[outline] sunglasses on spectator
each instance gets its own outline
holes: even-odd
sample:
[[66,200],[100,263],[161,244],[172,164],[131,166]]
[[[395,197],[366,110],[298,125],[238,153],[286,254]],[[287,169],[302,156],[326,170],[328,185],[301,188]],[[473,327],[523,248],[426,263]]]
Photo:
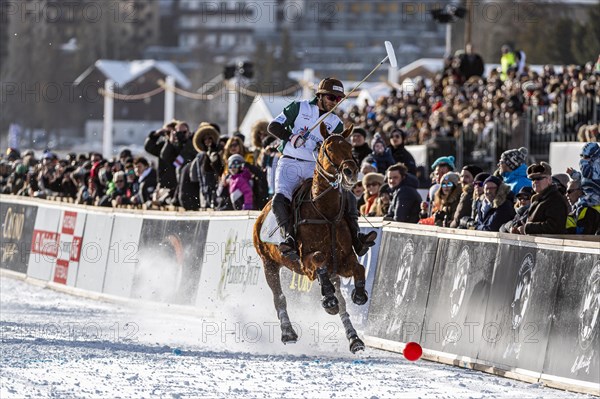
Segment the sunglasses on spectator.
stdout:
[[474,184],[474,186],[481,187],[483,187],[484,183],[484,182],[479,181],[475,181]]
[[547,178],[545,177],[547,176],[543,176],[539,177],[534,177],[529,180],[535,181],[539,181]]
[[452,187],[455,185],[451,182],[445,182],[441,184],[441,187]]
[[574,189],[572,189],[565,191],[568,193],[566,194],[571,194],[578,191],[582,191],[582,189],[578,188]]
[[381,184],[377,183],[369,183],[365,185],[367,186],[366,187],[374,186],[378,186]]
[[239,146],[239,143],[234,141],[235,142],[231,142],[229,146],[231,147],[235,146]]
[[340,102],[342,98],[342,97],[329,94],[326,94],[325,96],[329,101]]

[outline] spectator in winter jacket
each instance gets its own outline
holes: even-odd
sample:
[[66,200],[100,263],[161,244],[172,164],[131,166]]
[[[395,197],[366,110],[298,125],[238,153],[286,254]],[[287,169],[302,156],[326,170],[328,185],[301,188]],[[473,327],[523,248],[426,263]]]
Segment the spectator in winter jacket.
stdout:
[[522,148],[508,150],[502,153],[498,165],[498,171],[497,171],[502,178],[505,184],[509,186],[515,196],[520,191],[522,187],[527,186],[531,187],[531,182],[527,177],[526,173],[527,167],[525,163],[527,158],[528,152],[527,148],[521,147]]
[[234,210],[253,210],[253,192],[251,183],[252,179],[252,175],[250,171],[245,165],[246,163],[241,154],[233,154],[228,159],[228,172],[222,182],[223,187],[228,188],[231,203]]
[[361,165],[363,161],[372,151],[366,141],[367,134],[365,130],[359,127],[354,127],[352,133],[350,137],[350,142],[352,146],[352,154],[354,158],[358,165]]
[[381,174],[385,174],[388,168],[396,163],[390,151],[386,146],[385,142],[382,137],[378,134],[376,134],[371,143],[372,153],[365,158],[365,161],[372,164],[377,168],[377,172]]
[[373,210],[376,201],[379,196],[379,190],[385,179],[384,175],[376,173],[369,173],[363,177],[362,181],[362,185],[365,189],[364,196],[364,205],[360,206],[360,211],[361,215],[370,216],[375,216],[371,214]]
[[178,121],[175,120],[163,126],[160,130],[150,132],[144,143],[144,148],[146,152],[157,157],[158,158],[157,181],[161,187],[168,188],[173,196],[177,185],[176,169],[172,161],[170,162],[165,160],[161,157],[161,153],[165,145],[169,140],[171,136],[171,132],[175,131]]
[[600,205],[591,206],[580,206],[579,209],[576,205],[583,194],[580,180],[572,180],[568,183],[567,190],[567,198],[570,205],[571,205],[570,212],[567,218],[566,230],[568,234],[600,235]]
[[506,233],[511,233],[512,231],[520,226],[525,224],[527,220],[529,208],[531,204],[531,198],[534,193],[533,189],[530,187],[523,187],[517,195],[516,200],[514,206],[516,214],[512,220],[502,225],[499,232]]
[[217,197],[216,193],[220,176],[221,176],[224,168],[217,144],[219,139],[219,132],[214,126],[206,122],[202,122],[193,137],[193,145],[198,152],[190,167],[189,171],[191,182],[199,182],[200,196],[200,207],[204,209],[215,207]]
[[[186,209],[197,210],[198,208],[193,203],[197,201],[198,189],[196,182],[191,182],[188,177],[184,177],[183,173],[189,172],[189,169],[184,167],[194,159],[197,153],[192,140],[192,134],[187,123],[183,122],[177,122],[174,130],[170,131],[169,136],[161,151],[159,159],[166,164],[170,164],[174,167],[176,176],[176,187],[174,191],[168,187],[169,191],[168,198],[171,198],[171,203],[178,203]],[[184,203],[180,203],[182,199]]]
[[452,221],[460,200],[460,196],[462,192],[462,188],[459,182],[460,178],[459,174],[452,172],[447,172],[442,178],[440,188],[436,193],[434,197],[434,205],[437,210],[433,215],[434,219],[434,225],[442,227],[449,227]]
[[[432,164],[431,169],[433,172],[433,179],[434,183],[429,189],[428,199],[431,200],[435,197],[435,193],[439,190],[440,186],[441,180],[445,174],[449,172],[454,171],[455,167],[454,160],[455,162],[455,156],[444,156],[436,159],[436,161]],[[428,212],[431,216],[437,209],[429,204],[427,204]]]
[[408,173],[416,176],[416,163],[413,156],[405,148],[405,142],[406,134],[403,130],[395,129],[389,134],[390,140],[390,144],[388,148],[391,152],[394,159],[395,163],[401,163],[408,167]]
[[600,205],[600,144],[593,142],[585,144],[580,155],[580,161],[579,165],[582,172],[575,171],[570,167],[567,172],[573,180],[579,180],[581,183],[581,189],[583,190],[583,194],[579,199],[577,203],[579,205],[591,206]]
[[477,230],[488,231],[499,231],[501,226],[505,223],[513,219],[515,215],[515,210],[512,201],[512,196],[510,188],[505,184],[496,176],[489,176],[484,183],[484,193],[483,200],[476,217],[475,226]]
[[150,200],[153,192],[155,191],[157,184],[157,173],[150,165],[146,158],[142,157],[139,157],[134,160],[134,166],[137,179],[135,186],[133,195],[131,198],[131,204],[143,204]]
[[527,222],[522,226],[518,227],[514,233],[532,235],[547,234],[564,234],[569,207],[567,200],[552,183],[551,179],[552,171],[550,165],[545,162],[538,164],[534,164],[528,167],[527,172],[528,177],[533,183],[533,189],[536,193],[532,198],[532,203],[530,207]]
[[473,183],[474,183],[475,176],[482,172],[481,168],[475,165],[465,165],[461,171],[460,176],[460,181],[462,188],[462,193],[461,193],[458,206],[449,227],[454,228],[458,228],[463,217],[470,217],[472,212],[472,208],[474,187]]
[[421,197],[416,189],[418,184],[416,177],[407,173],[408,169],[405,165],[399,163],[391,166],[386,173],[387,177],[387,181],[392,192],[392,198],[388,212],[385,217],[385,220],[392,220],[400,222],[413,223],[417,223],[419,219],[419,212]]

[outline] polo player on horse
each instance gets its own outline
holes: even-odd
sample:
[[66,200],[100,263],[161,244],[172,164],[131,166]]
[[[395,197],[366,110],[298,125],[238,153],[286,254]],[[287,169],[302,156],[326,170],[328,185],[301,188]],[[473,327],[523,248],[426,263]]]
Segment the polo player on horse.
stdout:
[[[298,260],[299,256],[291,214],[291,202],[294,191],[306,179],[312,178],[316,167],[316,153],[324,138],[318,131],[314,133],[308,130],[315,125],[320,117],[332,109],[344,96],[344,89],[342,84],[339,80],[331,78],[325,78],[319,84],[316,97],[311,100],[295,101],[286,107],[268,126],[268,132],[282,141],[278,150],[283,154],[277,165],[275,179],[275,194],[272,201],[272,209],[277,223],[284,231],[284,241],[280,243],[278,248],[282,255],[291,260]],[[359,256],[366,254],[370,247],[374,245],[377,234],[376,230],[365,234],[360,233],[358,222],[359,215],[355,196],[349,191],[344,191],[346,207],[344,215],[350,229],[354,251]],[[344,130],[340,118],[331,112],[323,121],[329,133],[340,133]]]

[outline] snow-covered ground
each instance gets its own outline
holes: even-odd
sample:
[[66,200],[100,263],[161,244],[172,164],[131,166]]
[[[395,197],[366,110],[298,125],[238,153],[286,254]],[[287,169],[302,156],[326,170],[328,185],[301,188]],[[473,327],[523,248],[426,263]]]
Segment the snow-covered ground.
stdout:
[[424,361],[408,362],[400,355],[368,348],[355,356],[349,352],[345,338],[330,325],[301,325],[305,332],[297,344],[285,346],[279,341],[279,327],[272,328],[269,320],[259,323],[236,320],[234,315],[222,315],[217,319],[209,319],[166,307],[138,307],[83,299],[2,276],[0,280],[0,398],[44,397],[155,397],[316,398],[580,398],[587,397],[472,371]]

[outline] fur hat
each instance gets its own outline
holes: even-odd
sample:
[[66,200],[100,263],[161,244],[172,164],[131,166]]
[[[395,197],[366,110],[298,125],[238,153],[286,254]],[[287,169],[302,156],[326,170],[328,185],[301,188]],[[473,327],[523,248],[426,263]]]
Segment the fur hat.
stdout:
[[467,171],[474,177],[476,176],[483,171],[479,166],[473,165],[467,165],[462,168],[462,169]]
[[545,177],[550,176],[552,175],[552,171],[551,166],[547,163],[543,161],[538,164],[534,164],[530,165],[527,169],[527,176],[530,180],[531,179],[539,177]]
[[497,187],[501,186],[503,182],[502,181],[501,179],[497,177],[492,175],[492,176],[487,177],[484,182],[484,185],[488,183],[488,182],[491,183],[495,184]]
[[329,94],[340,97],[344,97],[345,96],[344,92],[344,88],[342,82],[333,78],[327,77],[320,81],[316,94]]
[[437,159],[436,160],[432,165],[432,169],[435,169],[438,165],[443,164],[447,164],[453,172],[455,168],[455,163],[454,165],[455,157],[453,156],[448,156],[446,157],[441,157]]
[[525,163],[528,154],[528,150],[524,147],[520,147],[519,149],[514,149],[508,150],[502,153],[500,158],[500,162],[504,163],[512,170],[517,169],[521,164]]
[[381,186],[384,182],[385,178],[383,174],[376,173],[370,172],[372,173],[368,173],[363,177],[362,181],[362,185],[366,188],[368,184],[373,183],[377,183]]
[[199,152],[207,150],[206,145],[204,143],[204,139],[207,137],[211,137],[214,144],[218,144],[217,143],[219,139],[219,134],[217,130],[210,124],[206,122],[202,122],[199,126],[193,137],[193,144],[195,149]]

